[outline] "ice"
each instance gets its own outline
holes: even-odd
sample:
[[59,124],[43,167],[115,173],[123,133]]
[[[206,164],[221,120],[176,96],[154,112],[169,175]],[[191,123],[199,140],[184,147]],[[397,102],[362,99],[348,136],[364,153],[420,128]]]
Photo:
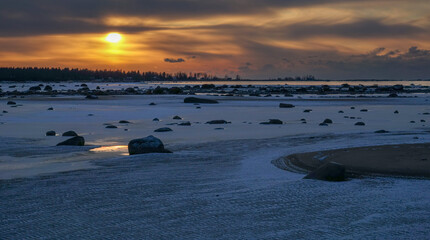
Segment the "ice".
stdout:
[[[430,184],[428,180],[399,178],[367,177],[340,183],[332,183],[301,179],[305,175],[281,170],[270,162],[288,154],[352,147],[402,143],[430,142],[429,115],[420,114],[430,110],[425,97],[390,99],[299,99],[277,98],[270,99],[213,97],[220,100],[220,104],[200,105],[203,109],[196,109],[194,105],[182,103],[183,96],[118,96],[85,101],[82,97],[64,97],[52,98],[34,97],[16,100],[24,106],[16,108],[6,107],[6,100],[1,100],[0,105],[10,112],[0,117],[0,141],[0,197],[2,204],[0,211],[0,235],[2,239],[62,238],[83,239],[313,239],[386,239],[426,239],[429,235]],[[151,134],[160,138],[174,154],[154,154],[126,156],[126,146],[129,140]],[[44,137],[46,130],[55,130],[58,134],[72,129],[84,136],[89,146],[82,148],[55,147],[64,137]],[[191,122],[192,126],[169,126],[175,131],[167,133],[153,133],[154,129],[179,121],[171,119],[176,114]],[[203,123],[215,119],[224,119],[233,123],[220,126],[225,130],[214,130],[217,126]],[[271,118],[278,118],[287,123],[280,126],[258,124]],[[279,102],[290,102],[297,106],[292,109],[278,109]],[[317,125],[327,117],[335,122],[325,128]],[[114,123],[119,129],[105,129],[104,123]],[[353,126],[356,121],[366,121],[365,127]],[[389,130],[388,134],[374,134],[379,129]],[[344,115],[355,116],[363,119],[345,119]],[[119,124],[118,120],[129,120],[131,124]],[[426,123],[408,123],[426,118]],[[312,113],[302,113],[307,108],[313,109]],[[161,122],[152,122],[153,117],[159,117]],[[302,124],[300,118],[306,118],[308,123]],[[156,102],[157,106],[149,106],[149,102]],[[52,106],[55,111],[45,111]],[[364,107],[369,112],[359,112]],[[394,110],[399,110],[400,114],[393,114]]]

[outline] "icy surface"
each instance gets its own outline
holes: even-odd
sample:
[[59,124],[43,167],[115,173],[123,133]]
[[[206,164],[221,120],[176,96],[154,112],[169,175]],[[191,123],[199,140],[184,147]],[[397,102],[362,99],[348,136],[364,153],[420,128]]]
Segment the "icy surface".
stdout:
[[[421,114],[430,111],[426,97],[413,99],[334,100],[295,100],[293,109],[278,109],[279,102],[291,102],[286,99],[270,99],[263,101],[251,98],[221,98],[218,105],[200,105],[203,109],[196,109],[194,105],[181,103],[183,97],[171,96],[139,97],[118,97],[91,101],[80,98],[18,99],[21,107],[9,108],[3,99],[0,104],[8,113],[1,115],[0,136],[0,200],[0,239],[36,239],[40,238],[65,239],[307,239],[425,239],[429,237],[430,221],[430,180],[391,178],[365,178],[339,183],[332,183],[302,179],[303,175],[280,170],[271,164],[272,160],[288,154],[348,147],[401,143],[430,142],[428,123],[430,116]],[[151,134],[160,138],[173,154],[124,155],[129,140]],[[82,148],[53,147],[65,137],[44,137],[47,130],[55,130],[58,134],[72,129],[84,137],[90,146]],[[178,115],[191,122],[192,126],[168,125],[175,131],[167,133],[153,133],[153,129],[182,121],[172,120],[173,115]],[[278,118],[287,123],[279,126],[259,125],[270,118]],[[215,119],[224,119],[233,123],[219,126],[209,125],[203,122]],[[325,127],[317,125],[326,118],[331,118],[334,123]],[[118,129],[106,129],[103,123],[117,124]],[[389,130],[389,134],[376,134],[372,132],[382,129]],[[354,126],[355,121],[366,121],[365,127]],[[119,124],[118,120],[129,120],[132,124]],[[313,109],[312,113],[303,113],[303,109]],[[307,118],[307,124],[300,123],[301,118]],[[345,115],[363,119],[346,119]],[[161,122],[152,122],[155,117],[160,118]],[[149,106],[149,102],[156,102],[157,106]],[[45,111],[52,106],[55,111]],[[213,130],[222,126],[225,130]],[[370,111],[360,112],[364,107]]]

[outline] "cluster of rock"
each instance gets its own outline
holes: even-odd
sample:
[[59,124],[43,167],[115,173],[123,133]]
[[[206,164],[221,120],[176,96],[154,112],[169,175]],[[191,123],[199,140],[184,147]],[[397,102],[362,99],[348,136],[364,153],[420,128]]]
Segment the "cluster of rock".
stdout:
[[[273,95],[283,95],[287,97],[293,96],[293,94],[387,94],[386,96],[391,98],[398,97],[402,93],[430,93],[430,88],[426,86],[405,86],[401,85],[385,86],[371,86],[357,85],[353,86],[346,84],[339,86],[319,85],[321,86],[301,86],[279,85],[275,86],[233,85],[218,85],[210,84],[176,87],[159,87],[148,89],[136,87],[131,87],[123,89],[102,89],[99,85],[94,89],[90,89],[87,84],[76,85],[79,89],[55,90],[52,86],[41,84],[20,91],[15,87],[10,91],[4,91],[0,89],[0,96],[40,94],[38,95],[54,95],[58,94],[67,95],[84,95],[88,99],[96,99],[102,95],[146,95],[169,94],[176,94],[191,95],[204,93],[209,94],[213,94],[225,96],[262,96],[269,97]],[[184,103],[205,103],[209,104],[218,102],[216,100],[193,98],[184,99]]]

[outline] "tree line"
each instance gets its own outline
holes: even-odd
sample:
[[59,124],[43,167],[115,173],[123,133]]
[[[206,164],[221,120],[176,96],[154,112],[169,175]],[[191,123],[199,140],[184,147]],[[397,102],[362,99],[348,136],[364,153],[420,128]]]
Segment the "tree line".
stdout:
[[99,80],[110,81],[172,81],[179,80],[177,81],[196,80],[220,80],[215,76],[204,73],[186,73],[180,72],[176,73],[156,72],[125,71],[121,70],[95,70],[72,68],[49,68],[27,67],[28,68],[0,67],[0,81],[77,81]]

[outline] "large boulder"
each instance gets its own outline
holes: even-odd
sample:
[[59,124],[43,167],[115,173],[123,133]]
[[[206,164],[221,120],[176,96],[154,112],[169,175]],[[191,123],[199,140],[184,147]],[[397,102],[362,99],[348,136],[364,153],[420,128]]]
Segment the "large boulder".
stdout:
[[65,141],[58,143],[57,146],[63,146],[61,145],[70,146],[83,146],[85,145],[85,141],[83,137],[79,136],[75,136],[75,137],[69,139]]
[[328,162],[319,167],[303,178],[306,179],[312,179],[328,181],[344,181],[346,180],[345,167],[341,164],[340,164],[333,162]]
[[200,98],[194,97],[188,97],[184,99],[184,103],[200,103],[215,104],[219,102],[217,100],[207,99]]
[[55,136],[56,134],[56,132],[51,130],[52,131],[47,131],[46,134],[46,136]]
[[280,108],[294,108],[295,106],[293,104],[281,103],[279,105]]
[[72,137],[77,136],[79,135],[74,131],[69,131],[65,132],[61,135],[64,136],[74,136]]
[[138,154],[155,153],[170,153],[172,152],[164,148],[164,145],[161,140],[151,135],[150,136],[143,138],[131,140],[128,145],[128,150],[130,155]]

